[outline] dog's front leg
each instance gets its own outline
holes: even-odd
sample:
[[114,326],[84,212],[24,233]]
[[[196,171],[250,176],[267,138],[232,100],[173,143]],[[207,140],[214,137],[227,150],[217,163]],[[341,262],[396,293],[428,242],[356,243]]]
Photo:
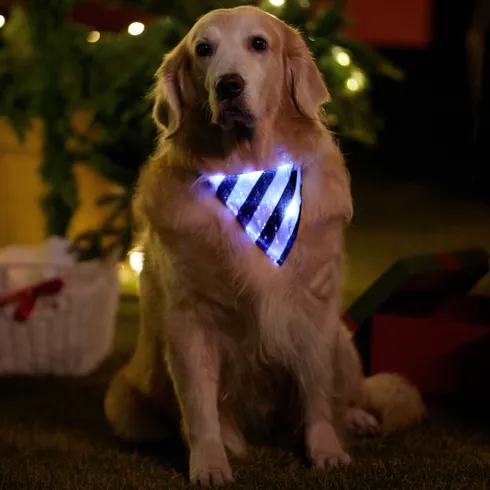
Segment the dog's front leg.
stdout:
[[218,409],[218,399],[220,360],[219,344],[216,331],[203,323],[203,318],[198,318],[197,310],[178,311],[171,315],[172,328],[167,340],[166,358],[181,408],[183,431],[190,448],[190,481],[201,485],[222,484],[233,480],[232,473],[221,437]]
[[301,363],[299,375],[303,391],[307,451],[314,467],[318,469],[326,469],[343,465],[347,465],[351,462],[351,458],[344,450],[340,439],[335,427],[334,419],[335,413],[334,409],[335,397],[334,388],[335,349],[336,345],[335,332],[331,332],[326,336],[322,336],[315,342],[309,343],[303,358],[306,362]]
[[351,460],[350,456],[344,450],[334,426],[331,402],[323,395],[312,390],[305,396],[306,436],[306,440],[308,453],[313,465],[316,469],[327,469],[350,464]]

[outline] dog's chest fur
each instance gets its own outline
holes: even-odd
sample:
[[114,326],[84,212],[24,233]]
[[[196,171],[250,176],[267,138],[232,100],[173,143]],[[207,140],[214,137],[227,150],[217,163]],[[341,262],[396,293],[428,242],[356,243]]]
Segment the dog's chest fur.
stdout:
[[166,256],[173,269],[171,285],[166,277],[160,277],[178,301],[185,301],[193,297],[208,301],[241,318],[253,318],[255,326],[247,325],[245,329],[260,328],[262,339],[285,336],[285,332],[274,332],[278,328],[288,328],[293,336],[292,329],[285,324],[302,323],[296,330],[304,329],[321,321],[320,317],[333,293],[339,290],[339,272],[343,246],[343,221],[351,215],[351,201],[347,174],[336,146],[332,144],[321,159],[302,170],[302,201],[299,231],[291,251],[283,265],[278,266],[249,238],[232,213],[215,195],[211,187],[178,180],[156,161],[143,178],[138,197],[140,208],[146,209],[151,233],[158,237],[148,249],[148,254],[153,256],[157,262],[161,262],[160,256]]
[[[136,203],[145,213],[150,226],[145,247],[149,265],[146,272],[172,297],[169,304],[196,307],[204,327],[214,329],[220,338],[220,346],[223,356],[223,375],[220,390],[222,397],[239,396],[237,406],[243,405],[243,400],[262,401],[257,408],[266,412],[278,402],[274,392],[278,385],[278,378],[287,379],[277,373],[293,372],[302,358],[310,363],[322,362],[325,343],[325,329],[336,328],[342,252],[343,221],[351,215],[351,201],[347,175],[338,152],[333,146],[332,154],[322,162],[303,169],[301,220],[297,238],[283,266],[276,266],[245,233],[230,210],[205,186],[194,185],[175,178],[156,162],[143,177]],[[179,326],[164,322],[162,328],[178,332]]]
[[[308,328],[308,324],[320,321],[321,312],[336,286],[338,265],[342,250],[342,220],[328,218],[329,197],[324,194],[329,191],[319,168],[311,167],[303,171],[302,208],[299,232],[290,254],[282,266],[277,266],[246,234],[230,211],[211,193],[196,191],[196,200],[199,211],[205,213],[207,223],[206,228],[213,231],[212,235],[206,234],[207,246],[202,246],[203,256],[192,265],[195,273],[194,284],[204,278],[201,294],[211,298],[228,309],[233,310],[241,317],[254,318],[263,340],[269,339],[271,344],[278,343],[271,337],[280,337],[289,343],[295,340],[285,338]],[[293,323],[298,324],[295,329],[288,327]]]
[[215,236],[208,237],[211,241],[211,246],[217,253],[221,261],[220,266],[228,269],[232,273],[234,283],[244,289],[254,293],[260,298],[267,294],[271,294],[280,290],[290,290],[300,285],[318,298],[324,296],[323,279],[327,274],[326,267],[331,257],[340,254],[342,249],[342,241],[331,234],[339,235],[338,221],[329,217],[329,204],[328,187],[323,184],[324,177],[318,168],[310,167],[303,171],[302,202],[299,232],[290,254],[282,266],[276,265],[247,235],[228,208],[216,198],[212,192],[196,192],[197,205],[206,210],[209,229],[220,230]]
[[[198,194],[197,199],[200,208],[206,210],[209,229],[220,231],[213,236],[204,259],[195,264],[196,278],[206,277],[201,294],[221,304],[226,314],[222,333],[225,358],[222,382],[222,397],[234,392],[242,404],[247,400],[253,401],[254,407],[247,407],[245,412],[262,411],[264,416],[277,402],[279,384],[288,382],[279,373],[293,370],[298,358],[311,358],[310,350],[323,343],[327,316],[338,296],[342,242],[342,219],[328,217],[329,199],[324,193],[328,191],[319,168],[311,167],[303,171],[302,208],[299,232],[290,254],[282,266],[278,266],[248,237],[229,210],[214,195]],[[214,276],[214,281],[208,281],[216,269],[225,272]],[[257,400],[263,401],[256,407]]]

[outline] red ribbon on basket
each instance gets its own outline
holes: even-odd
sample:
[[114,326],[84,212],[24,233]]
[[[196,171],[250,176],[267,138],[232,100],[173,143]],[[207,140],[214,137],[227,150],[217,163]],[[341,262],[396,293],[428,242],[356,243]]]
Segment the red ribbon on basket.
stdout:
[[0,296],[0,307],[12,303],[17,302],[17,306],[14,312],[14,320],[21,322],[29,319],[33,311],[38,297],[54,295],[60,292],[64,286],[64,283],[61,278],[53,278],[23,289],[17,290],[4,296]]

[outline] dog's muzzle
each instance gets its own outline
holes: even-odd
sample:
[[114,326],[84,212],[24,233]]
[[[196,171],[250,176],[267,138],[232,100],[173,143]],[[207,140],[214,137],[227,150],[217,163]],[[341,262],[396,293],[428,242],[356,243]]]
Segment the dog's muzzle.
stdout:
[[216,92],[217,96],[220,101],[231,100],[235,99],[241,95],[245,87],[245,82],[243,78],[238,74],[228,74],[219,78],[218,82],[216,84]]
[[247,110],[244,100],[245,85],[245,80],[238,74],[227,74],[220,77],[215,85],[216,96],[218,101],[218,109],[219,113],[218,120],[219,124],[223,127],[229,129],[235,124],[240,124],[249,127],[253,127],[255,123],[255,119],[251,113]]

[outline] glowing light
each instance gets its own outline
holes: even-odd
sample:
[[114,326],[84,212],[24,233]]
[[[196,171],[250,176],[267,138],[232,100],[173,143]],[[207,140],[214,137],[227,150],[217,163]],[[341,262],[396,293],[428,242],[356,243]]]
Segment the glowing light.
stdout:
[[[208,180],[216,191],[218,197],[232,212],[251,240],[277,265],[282,265],[294,242],[296,230],[299,223],[301,204],[301,169],[295,169],[293,163],[288,162],[270,170],[249,172],[237,175],[226,176],[219,174],[210,176]],[[283,157],[279,162],[289,161]]]
[[301,207],[301,175],[298,171],[298,179],[295,194],[285,213],[284,219],[280,227],[277,232],[275,241],[271,245],[267,252],[268,255],[272,258],[279,256],[283,253],[285,247],[291,238],[295,230],[296,223],[299,222],[299,219]]
[[0,28],[4,26],[6,22],[6,20],[4,16],[2,15],[0,15]]
[[263,172],[261,171],[248,172],[250,173],[241,174],[238,181],[233,190],[229,196],[227,200],[227,205],[237,214],[239,210],[242,205],[246,200],[250,193],[252,189],[261,176]]
[[351,63],[351,58],[349,54],[346,51],[339,47],[336,47],[332,48],[332,53],[335,60],[338,64],[345,67],[350,65]]
[[278,168],[273,184],[267,189],[267,191],[263,197],[261,203],[256,210],[252,219],[246,228],[246,232],[254,242],[258,240],[263,229],[273,212],[275,203],[277,203],[285,188],[289,179],[292,166],[290,165],[286,165]]
[[128,27],[128,33],[134,36],[136,36],[142,34],[145,29],[145,27],[143,23],[139,22],[132,22]]
[[364,89],[366,82],[366,77],[364,73],[359,70],[354,70],[346,81],[346,88],[352,92],[356,92]]
[[354,92],[358,91],[359,89],[359,84],[356,80],[352,78],[348,78],[346,81],[346,88],[351,91]]
[[209,180],[215,189],[217,189],[225,177],[225,175],[223,174],[217,174],[212,176],[211,177],[210,175]]
[[293,200],[287,208],[285,214],[285,219],[288,219],[292,217],[295,217],[296,215],[298,205],[297,202],[294,201]]
[[351,78],[352,78],[358,82],[360,89],[364,88],[366,84],[366,77],[364,73],[362,71],[358,70],[354,70],[351,74]]
[[143,269],[144,257],[143,253],[140,251],[134,250],[130,252],[129,253],[129,262],[130,266],[137,274],[141,273],[142,269]]
[[101,36],[99,31],[91,31],[88,35],[87,37],[87,41],[91,43],[95,43],[96,42],[99,40]]
[[274,6],[276,7],[280,7],[280,6],[284,5],[285,1],[286,0],[269,0],[269,3]]

